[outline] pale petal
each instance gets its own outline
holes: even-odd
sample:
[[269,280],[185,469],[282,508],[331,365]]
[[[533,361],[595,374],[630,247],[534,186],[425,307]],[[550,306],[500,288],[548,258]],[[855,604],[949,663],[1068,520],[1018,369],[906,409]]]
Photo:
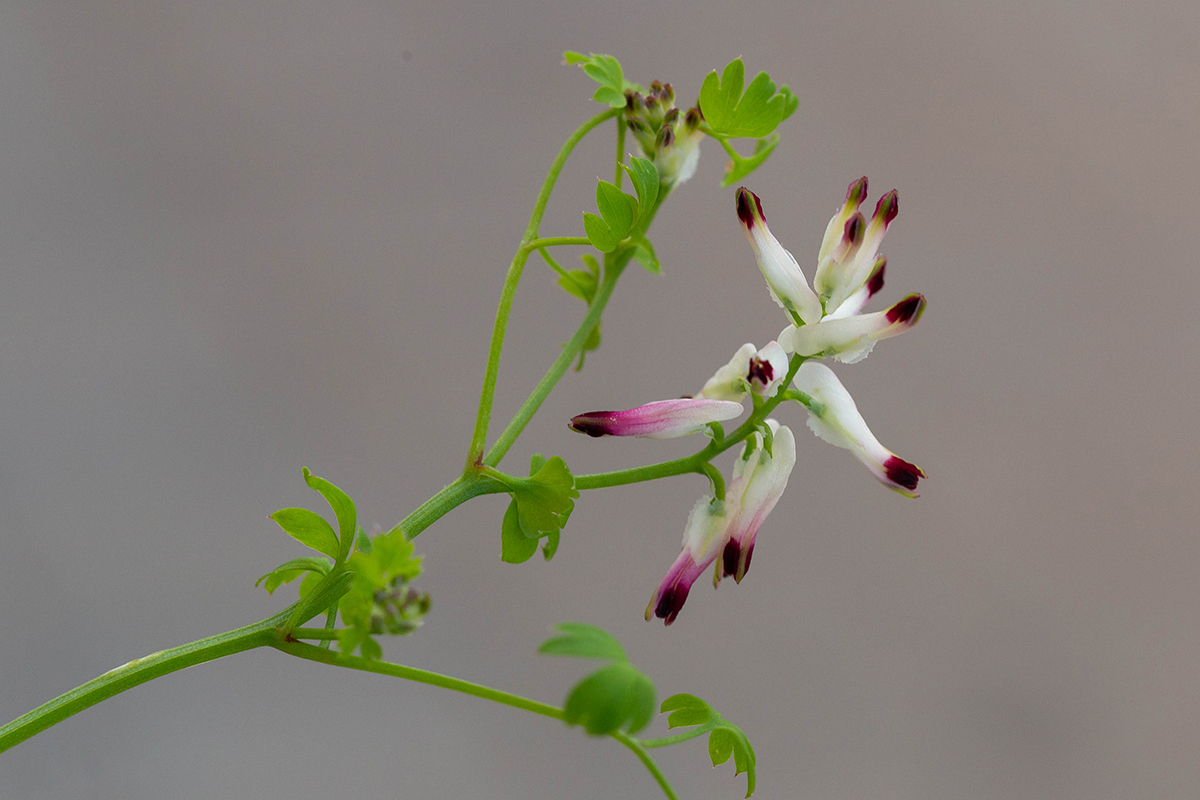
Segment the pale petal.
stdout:
[[715,400],[740,401],[750,392],[747,379],[751,358],[758,352],[752,343],[747,343],[740,347],[728,363],[717,371],[705,384],[697,396]]
[[910,295],[888,310],[869,314],[822,320],[819,324],[790,329],[781,334],[780,343],[788,350],[797,354],[812,357],[831,357],[845,363],[854,363],[866,357],[877,341],[900,334],[916,324],[924,310],[925,301],[922,295]]
[[808,425],[818,437],[838,447],[849,450],[884,485],[908,497],[917,497],[914,491],[920,478],[927,477],[920,468],[896,456],[877,440],[860,414],[853,399],[832,370],[820,363],[810,361],[803,364],[798,371],[793,385],[810,398]]
[[822,317],[822,308],[819,299],[809,286],[803,272],[794,258],[775,238],[768,229],[759,198],[743,187],[737,191],[737,212],[744,231],[755,253],[758,264],[775,301],[797,319],[809,323],[816,323]]

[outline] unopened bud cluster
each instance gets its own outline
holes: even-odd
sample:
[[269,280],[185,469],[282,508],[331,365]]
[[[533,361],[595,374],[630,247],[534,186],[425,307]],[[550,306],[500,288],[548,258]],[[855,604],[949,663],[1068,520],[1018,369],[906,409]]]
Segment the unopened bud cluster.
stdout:
[[629,130],[640,145],[646,157],[654,162],[663,184],[670,186],[684,182],[694,174],[699,156],[699,142],[702,137],[699,129],[703,116],[698,105],[683,112],[675,106],[675,94],[671,85],[655,81],[650,84],[649,94],[644,95],[636,91],[627,91],[626,96],[625,120]]
[[419,592],[400,579],[393,579],[386,588],[377,589],[374,593],[370,617],[370,633],[375,634],[409,635],[423,625],[423,618],[430,608],[430,598],[428,594]]

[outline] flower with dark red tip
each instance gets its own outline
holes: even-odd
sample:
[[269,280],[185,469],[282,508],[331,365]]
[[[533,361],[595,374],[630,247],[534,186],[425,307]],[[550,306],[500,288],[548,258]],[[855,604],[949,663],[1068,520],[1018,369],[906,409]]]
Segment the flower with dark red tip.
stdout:
[[669,626],[673,622],[685,603],[694,582],[721,554],[729,537],[729,525],[735,510],[726,502],[705,497],[697,501],[690,514],[683,540],[682,551],[656,589],[645,611],[645,618],[648,622],[654,615],[662,620]]
[[719,369],[705,384],[697,396],[712,399],[742,401],[751,391],[767,400],[772,397],[786,375],[788,368],[788,356],[783,347],[773,341],[759,350],[751,343],[744,344],[726,365]]
[[861,315],[866,303],[883,288],[886,259],[878,254],[879,245],[898,212],[898,194],[892,190],[879,199],[869,223],[859,211],[868,191],[865,177],[850,184],[842,208],[830,219],[818,256],[818,263],[811,290],[794,258],[775,239],[766,226],[761,200],[746,188],[738,189],[737,213],[775,300],[788,311],[793,323],[777,339],[787,352],[814,358],[830,357],[848,364],[865,358],[878,340],[899,334],[917,323],[926,304],[922,295],[910,295],[884,313]]
[[700,398],[682,398],[654,402],[623,411],[596,411],[574,416],[569,423],[569,429],[594,437],[609,436],[633,436],[656,439],[675,438],[704,430],[710,423],[728,420],[741,415],[744,410],[740,403],[716,399]]
[[809,361],[800,366],[792,385],[807,397],[808,401],[802,401],[809,411],[808,425],[818,437],[836,446],[849,450],[885,486],[907,497],[918,497],[916,490],[919,480],[926,477],[925,472],[915,465],[900,458],[882,445],[872,433],[859,412],[853,399],[832,370],[819,362]]
[[723,576],[732,576],[739,584],[749,567],[758,531],[783,494],[796,459],[795,439],[791,430],[771,418],[766,421],[772,434],[772,445],[769,453],[765,447],[763,433],[755,433],[749,441],[747,451],[735,464],[731,483],[727,491],[727,503],[731,498],[737,502],[737,511],[729,527],[729,537],[723,549],[721,565],[714,576],[714,584]]

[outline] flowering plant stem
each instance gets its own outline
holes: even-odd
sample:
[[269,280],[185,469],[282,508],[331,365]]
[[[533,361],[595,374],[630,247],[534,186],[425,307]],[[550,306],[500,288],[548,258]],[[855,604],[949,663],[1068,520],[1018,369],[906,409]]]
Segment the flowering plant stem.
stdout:
[[[538,245],[538,230],[553,188],[567,159],[580,140],[595,127],[620,114],[620,109],[607,109],[588,120],[569,136],[550,167],[534,205],[527,228],[508,269],[497,311],[477,416],[468,454],[466,469],[470,470],[482,463],[490,420],[501,353],[516,288],[529,255],[549,242],[565,243],[556,239],[544,240]],[[496,463],[506,450],[506,445],[492,463]],[[588,244],[587,239],[568,243]]]
[[[721,495],[724,487],[715,480],[709,463],[713,458],[743,441],[761,427],[768,416],[779,404],[787,400],[797,400],[808,397],[797,392],[781,391],[765,402],[756,403],[751,416],[734,431],[722,437],[712,439],[704,448],[689,456],[659,463],[622,470],[599,473],[576,475],[574,484],[578,490],[597,489],[648,481],[666,477],[691,473],[698,473],[710,478],[714,484],[714,494]],[[789,369],[783,385],[788,385],[807,358],[802,356],[793,356],[789,363]]]

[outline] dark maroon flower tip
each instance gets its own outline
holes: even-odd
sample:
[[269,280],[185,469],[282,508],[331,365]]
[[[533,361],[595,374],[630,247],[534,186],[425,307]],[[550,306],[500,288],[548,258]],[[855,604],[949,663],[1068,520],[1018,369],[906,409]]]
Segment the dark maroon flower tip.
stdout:
[[570,430],[588,435],[592,437],[599,437],[611,435],[611,420],[613,412],[605,411],[590,412],[573,417],[568,424]]
[[704,118],[698,106],[688,110],[685,114],[684,119],[685,126],[689,131],[693,131],[698,128],[700,123]]
[[747,379],[751,382],[757,382],[763,385],[769,384],[774,377],[774,369],[768,360],[761,359],[753,356],[750,360]]
[[873,271],[868,279],[867,284],[869,296],[873,296],[879,292],[884,286],[884,276],[886,268],[886,257],[880,257],[876,262]]
[[664,625],[671,625],[684,605],[691,587],[677,586],[672,586],[662,594],[654,611],[655,616],[664,620]]
[[890,481],[910,491],[914,491],[917,487],[919,479],[927,477],[923,470],[916,466],[893,455],[883,465],[887,476]]
[[909,323],[914,324],[923,312],[926,304],[925,298],[920,294],[914,294],[903,299],[890,308],[886,313],[888,323]]
[[898,213],[898,192],[893,189],[881,197],[877,203],[874,215],[876,218],[883,217],[883,224],[888,225],[894,220]]
[[868,178],[864,176],[850,184],[847,191],[846,200],[846,204],[852,204],[856,207],[863,202],[867,194],[868,184]]
[[740,555],[740,549],[735,541],[731,540],[726,543],[722,553],[722,570],[723,576],[735,576],[737,572]]
[[[755,223],[755,209],[759,218],[765,221],[765,215],[762,210],[761,203],[757,195],[744,187],[740,187],[736,194],[736,209],[739,220],[749,229],[753,228]],[[753,200],[754,208],[749,204]]]
[[737,575],[741,551],[737,544],[732,540],[726,544],[722,554],[722,568],[723,576],[734,577],[736,582],[740,583],[741,578],[745,576],[749,569],[755,544],[750,544],[745,556],[745,563],[742,568],[742,575]]
[[862,241],[865,230],[865,222],[861,214],[856,212],[846,222],[844,228],[843,238],[848,244],[853,245]]
[[664,114],[663,121],[664,124],[673,125],[681,113],[678,108],[672,108]]
[[667,126],[660,128],[657,138],[657,145],[665,149],[671,147],[675,141],[675,135],[673,129]]

